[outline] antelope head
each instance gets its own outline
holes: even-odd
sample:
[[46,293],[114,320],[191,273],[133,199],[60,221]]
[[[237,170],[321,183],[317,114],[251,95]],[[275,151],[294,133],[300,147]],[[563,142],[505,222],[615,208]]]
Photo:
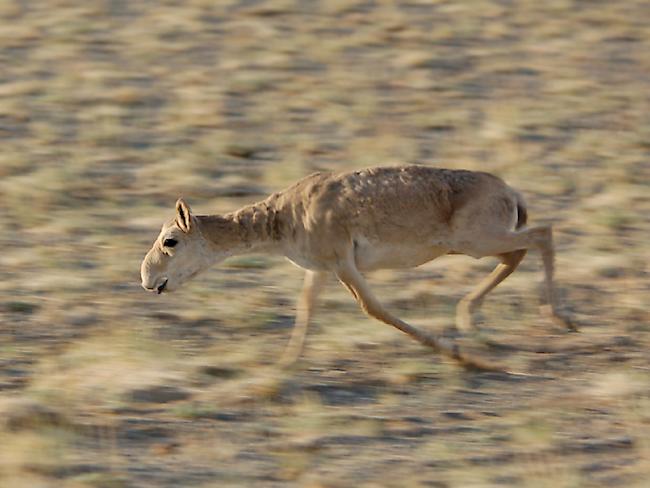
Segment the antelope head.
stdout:
[[163,225],[160,234],[143,260],[141,266],[141,276],[143,289],[159,293],[166,291],[174,291],[185,282],[207,268],[215,262],[214,244],[207,240],[201,232],[199,221],[192,213],[190,207],[180,198],[176,204],[176,217]]

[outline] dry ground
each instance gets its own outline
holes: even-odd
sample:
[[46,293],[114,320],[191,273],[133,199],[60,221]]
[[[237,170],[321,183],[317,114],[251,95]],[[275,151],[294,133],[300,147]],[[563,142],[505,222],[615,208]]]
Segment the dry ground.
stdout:
[[[650,4],[645,1],[492,1],[228,0],[146,1],[2,0],[0,10],[0,487],[153,487],[298,486],[327,487],[648,486],[650,478],[650,264]],[[340,169],[407,161],[493,171],[521,190],[529,201],[531,220],[556,224],[558,275],[566,304],[582,326],[580,334],[564,334],[537,314],[541,266],[535,254],[485,302],[485,336],[504,347],[475,346],[478,352],[541,377],[522,379],[464,372],[383,325],[364,318],[343,289],[332,282],[310,336],[306,358],[294,372],[278,376],[271,367],[287,339],[301,274],[285,261],[260,255],[235,259],[197,279],[176,295],[151,296],[139,288],[139,262],[181,193],[201,212],[232,210],[317,169]],[[495,263],[451,256],[411,271],[375,273],[370,280],[392,310],[420,325],[439,330],[450,328],[455,303]]]

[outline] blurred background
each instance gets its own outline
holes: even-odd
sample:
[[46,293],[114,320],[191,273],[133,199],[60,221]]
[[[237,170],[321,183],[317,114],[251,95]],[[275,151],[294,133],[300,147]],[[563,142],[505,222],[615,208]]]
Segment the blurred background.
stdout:
[[[0,487],[162,487],[297,486],[324,487],[646,486],[650,477],[650,264],[650,3],[643,1],[538,1],[187,0],[149,1],[1,0],[0,9]],[[555,225],[558,278],[564,301],[583,331],[568,335],[538,315],[542,263],[535,252],[487,299],[482,311],[485,334],[503,348],[475,347],[478,353],[543,377],[527,380],[464,372],[385,325],[365,318],[344,289],[332,281],[308,338],[306,356],[295,371],[277,375],[272,368],[289,336],[302,272],[280,258],[258,255],[235,258],[199,277],[176,294],[153,296],[140,289],[139,264],[180,194],[200,213],[227,212],[267,195],[316,170],[338,170],[408,162],[494,172],[523,193],[529,204],[530,222]],[[396,315],[438,332],[451,327],[455,304],[496,263],[447,256],[415,270],[378,272],[369,277],[376,292]]]

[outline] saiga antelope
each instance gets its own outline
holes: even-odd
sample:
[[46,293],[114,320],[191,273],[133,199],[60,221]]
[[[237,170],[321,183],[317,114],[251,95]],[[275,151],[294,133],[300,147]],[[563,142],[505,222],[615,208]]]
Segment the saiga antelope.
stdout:
[[361,272],[379,269],[415,267],[446,254],[463,254],[478,258],[495,255],[502,262],[457,305],[456,327],[464,332],[475,328],[473,314],[486,295],[515,270],[530,248],[539,249],[543,260],[547,309],[550,316],[571,329],[571,323],[560,313],[553,282],[554,252],[551,226],[526,227],[527,211],[522,196],[497,177],[487,173],[411,165],[392,167],[380,167],[335,174],[315,173],[261,201],[224,215],[194,215],[185,201],[177,200],[175,218],[166,223],[141,265],[142,287],[158,293],[176,290],[187,280],[227,257],[245,253],[280,253],[306,271],[293,331],[281,363],[290,364],[300,356],[315,301],[327,275],[333,273],[350,292],[368,315],[395,327],[422,343],[469,366],[485,367],[451,340],[430,335],[408,324],[386,310],[372,292]]

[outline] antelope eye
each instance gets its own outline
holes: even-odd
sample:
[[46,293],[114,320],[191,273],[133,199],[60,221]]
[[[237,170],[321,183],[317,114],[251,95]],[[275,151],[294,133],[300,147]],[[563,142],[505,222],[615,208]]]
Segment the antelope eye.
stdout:
[[172,247],[176,246],[177,242],[177,240],[176,239],[168,238],[163,241],[163,246],[166,247],[172,248]]

